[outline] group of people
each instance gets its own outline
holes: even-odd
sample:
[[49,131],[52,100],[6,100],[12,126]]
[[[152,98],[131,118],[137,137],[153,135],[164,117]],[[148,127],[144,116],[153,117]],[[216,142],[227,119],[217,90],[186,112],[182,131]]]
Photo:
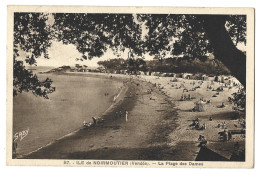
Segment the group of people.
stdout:
[[153,90],[151,88],[147,90],[147,94],[151,94]]
[[128,121],[128,111],[125,111],[123,115],[123,112],[121,111],[118,112],[117,110],[115,114],[115,119],[125,117],[126,121]]
[[191,100],[191,95],[189,93],[186,97],[186,94],[182,94],[180,101]]
[[218,133],[223,140],[224,141],[228,141],[232,140],[232,133],[226,129],[225,128],[223,132],[220,132]]
[[206,129],[206,125],[204,122],[201,127],[200,124],[200,123],[198,118],[197,117],[194,121],[193,119],[193,123],[189,126],[193,126],[196,130],[205,130]]
[[207,141],[203,135],[199,135],[198,141],[201,143],[197,146],[199,147],[206,146],[207,142]]
[[223,122],[221,123],[223,124],[218,124],[218,128],[226,129],[227,128],[226,125],[225,121]]
[[224,142],[225,141],[230,141],[232,138],[232,133],[231,132],[227,130],[227,126],[225,121],[223,122],[216,127],[220,128],[225,130],[223,131],[218,133]]
[[207,89],[210,89],[211,91],[212,87],[211,85],[207,85]]
[[91,126],[92,125],[96,125],[96,124],[104,122],[104,119],[103,119],[99,117],[97,118],[93,116],[92,119],[93,122],[89,122],[87,123],[84,119],[83,123],[83,127],[86,128]]

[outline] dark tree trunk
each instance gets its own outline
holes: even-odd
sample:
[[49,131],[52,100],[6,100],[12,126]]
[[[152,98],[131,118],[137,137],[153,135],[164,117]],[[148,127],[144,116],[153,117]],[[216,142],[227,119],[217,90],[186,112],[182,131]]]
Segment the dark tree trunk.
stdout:
[[225,28],[226,16],[222,15],[205,15],[201,16],[197,16],[200,18],[203,23],[204,28],[210,42],[214,50],[214,57],[224,63],[229,69],[233,75],[237,78],[244,87],[246,87],[246,55],[241,51],[236,48],[231,39],[226,29]]

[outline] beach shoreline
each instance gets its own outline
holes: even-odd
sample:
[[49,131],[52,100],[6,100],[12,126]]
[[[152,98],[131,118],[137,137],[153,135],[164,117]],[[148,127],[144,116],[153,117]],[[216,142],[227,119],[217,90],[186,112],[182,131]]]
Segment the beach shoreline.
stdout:
[[[149,95],[146,94],[147,89],[151,89],[152,85],[146,82],[143,82],[139,80],[135,79],[130,82],[129,79],[126,85],[127,89],[120,96],[117,102],[113,105],[103,114],[104,124],[98,124],[87,130],[82,129],[69,136],[64,137],[64,139],[59,140],[50,145],[39,150],[23,158],[43,158],[50,159],[69,158],[82,158],[81,156],[86,153],[91,153],[98,150],[103,150],[108,148],[101,146],[98,148],[93,148],[82,147],[83,142],[81,141],[88,139],[88,147],[95,146],[97,140],[93,138],[93,134],[97,137],[102,137],[109,132],[109,133],[114,134],[116,130],[123,130],[117,134],[120,143],[112,142],[111,143],[103,142],[102,143],[112,145],[108,149],[113,150],[123,148],[132,153],[136,154],[144,154],[143,152],[149,150],[157,149],[158,153],[162,151],[162,147],[166,145],[166,141],[165,136],[161,136],[161,134],[168,134],[173,130],[166,126],[163,132],[162,129],[162,125],[169,123],[163,123],[162,119],[169,110],[172,105],[168,105],[165,101],[168,97],[155,90],[156,96],[155,94],[156,100],[151,100]],[[137,106],[144,108],[143,106],[153,109],[149,113],[157,116],[149,116],[145,119],[138,115],[144,114]],[[114,118],[115,112],[125,110],[129,111],[128,121],[126,121],[124,116],[118,119]],[[83,139],[76,143],[71,141],[77,137],[81,137]],[[68,151],[69,142],[75,147]],[[58,148],[65,150],[61,153],[54,150]],[[127,158],[128,155],[120,155],[119,159]],[[96,155],[92,158],[90,154],[88,157],[92,159],[97,158],[103,159]],[[105,158],[112,159],[117,157],[109,155]],[[115,78],[126,79],[125,76],[120,77],[112,75]],[[167,107],[161,107],[157,102],[163,103],[163,105],[167,105]],[[125,134],[129,135],[129,140],[125,141]],[[144,160],[149,157],[140,157]],[[176,118],[174,118],[171,124],[175,122]],[[135,156],[129,159],[139,158]],[[141,124],[140,123],[148,124],[146,126]],[[154,106],[149,107],[149,103]],[[94,139],[92,144],[90,139]],[[138,119],[133,120],[134,116]],[[145,155],[149,156],[148,151]],[[146,115],[142,116],[146,118]],[[154,111],[158,113],[157,115]],[[65,156],[65,151],[67,152]],[[116,139],[112,141],[116,141]]]
[[[30,152],[28,152],[24,154],[19,154],[15,157],[18,158],[23,158],[30,155],[31,154],[38,151],[43,148],[47,147],[51,145],[57,141],[59,141],[66,137],[70,136],[74,134],[82,129],[81,125],[80,127],[77,128],[73,130],[72,131],[65,134],[60,137],[56,138],[52,140],[46,144],[41,146],[34,150]],[[128,87],[123,85],[118,89],[114,89],[118,91],[115,94],[118,98],[119,99],[123,97],[125,92],[128,90]],[[103,115],[107,112],[113,108],[113,106],[117,104],[117,100],[116,102],[111,103],[111,105],[99,115],[95,116],[98,118],[95,118],[100,120],[103,119]],[[100,78],[108,78],[104,76],[100,76],[92,74],[86,76],[84,73],[83,75],[87,77]],[[115,80],[121,83],[122,83],[122,79],[120,78],[116,78],[112,79]],[[56,73],[56,75],[66,75],[66,73]],[[73,75],[81,75],[79,74],[69,74],[70,76]],[[110,96],[111,100],[114,97]],[[88,124],[92,122],[87,123],[86,121],[86,124]]]
[[[202,133],[207,139],[208,143],[207,147],[220,154],[223,159],[229,160],[233,152],[233,147],[236,142],[240,142],[243,148],[245,143],[244,139],[236,136],[234,140],[224,143],[219,140],[218,132],[224,129],[214,127],[219,123],[226,122],[230,129],[235,122],[230,118],[235,114],[232,110],[232,106],[228,105],[223,110],[216,107],[222,99],[232,92],[226,90],[216,101],[214,99],[211,105],[206,105],[206,112],[189,112],[193,104],[198,98],[204,95],[203,92],[206,81],[201,89],[193,93],[195,99],[188,101],[180,101],[180,96],[184,93],[177,89],[172,88],[171,78],[161,78],[149,76],[130,76],[114,74],[88,73],[86,75],[91,75],[123,80],[127,80],[126,84],[127,89],[114,105],[109,108],[103,115],[104,123],[98,124],[87,130],[82,129],[74,134],[55,142],[51,145],[29,155],[23,158],[32,159],[97,159],[120,160],[150,160],[195,161],[200,151],[198,138]],[[207,130],[198,131],[189,126],[195,118],[198,118],[207,124]],[[119,118],[115,118],[116,112],[123,112],[128,111],[128,120],[123,116]],[[192,80],[179,79],[175,84],[176,86],[182,83],[191,84]],[[213,117],[213,121],[208,121],[210,115]],[[85,73],[77,73],[77,75],[85,75]],[[151,90],[152,94],[146,92]],[[205,98],[212,97],[205,95]],[[201,83],[197,80],[196,83]],[[211,92],[206,91],[211,95]],[[214,113],[218,114],[212,115]]]

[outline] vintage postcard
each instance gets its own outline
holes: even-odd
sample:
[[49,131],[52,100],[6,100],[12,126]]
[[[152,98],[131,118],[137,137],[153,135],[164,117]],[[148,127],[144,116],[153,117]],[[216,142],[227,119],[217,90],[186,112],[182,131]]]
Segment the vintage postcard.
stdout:
[[217,168],[254,168],[254,8],[186,8],[164,7],[101,7],[71,6],[8,6],[7,81],[7,165],[72,166],[148,167]]

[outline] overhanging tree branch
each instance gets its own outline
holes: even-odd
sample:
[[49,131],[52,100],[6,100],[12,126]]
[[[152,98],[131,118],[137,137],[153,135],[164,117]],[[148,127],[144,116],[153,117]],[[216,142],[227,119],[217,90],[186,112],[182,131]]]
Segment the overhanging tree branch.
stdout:
[[225,27],[225,24],[227,16],[221,15],[204,15],[202,16],[198,16],[198,18],[202,21],[204,28],[205,31],[209,39],[214,50],[214,54],[215,58],[221,61],[228,67],[231,72],[240,82],[245,88],[246,86],[246,56],[242,51],[238,50],[234,44],[233,43]]

